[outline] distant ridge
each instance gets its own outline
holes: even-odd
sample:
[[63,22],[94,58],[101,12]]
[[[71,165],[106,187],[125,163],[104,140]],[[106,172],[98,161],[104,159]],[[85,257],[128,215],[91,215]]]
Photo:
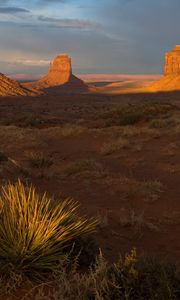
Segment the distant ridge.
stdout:
[[21,84],[16,81],[11,79],[4,75],[5,74],[0,73],[0,96],[32,96],[36,94],[34,91],[28,90],[28,89],[23,87]]

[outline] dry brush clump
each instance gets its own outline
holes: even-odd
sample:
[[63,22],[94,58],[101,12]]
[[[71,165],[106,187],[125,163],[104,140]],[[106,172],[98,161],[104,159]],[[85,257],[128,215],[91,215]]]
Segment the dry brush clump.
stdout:
[[41,133],[43,137],[47,138],[48,137],[52,138],[53,137],[59,138],[66,137],[71,137],[78,136],[82,134],[87,132],[88,130],[87,128],[80,125],[74,124],[65,124],[61,126],[50,127],[50,128],[41,129]]
[[120,194],[121,192],[121,198],[124,199],[130,199],[137,198],[141,199],[146,202],[153,202],[159,199],[159,198],[161,194],[164,190],[164,186],[163,185],[160,181],[157,180],[141,181],[134,179],[136,178],[123,176],[120,174],[115,176],[108,176],[104,178],[103,179],[104,184],[106,185],[108,189],[110,189],[111,193]]
[[50,156],[46,156],[41,152],[31,152],[27,154],[27,160],[30,166],[30,167],[35,168],[41,169],[44,168],[46,169],[52,166],[53,164],[53,160]]
[[75,161],[66,165],[63,170],[64,175],[69,176],[78,174],[86,172],[89,172],[94,173],[98,175],[99,174],[103,174],[104,170],[102,164],[93,159],[84,159],[76,161]]
[[8,185],[2,188],[0,199],[0,275],[7,277],[12,273],[21,274],[24,276],[36,279],[47,277],[58,269],[59,263],[63,258],[65,254],[65,250],[74,244],[76,240],[85,236],[94,231],[96,226],[96,221],[92,219],[81,218],[78,213],[78,204],[71,199],[67,199],[56,204],[45,194],[39,195],[33,186],[24,186],[19,180],[17,183]]
[[154,118],[164,116],[169,112],[173,111],[176,107],[171,104],[167,103],[152,103],[148,102],[146,103],[142,103],[130,104],[120,107],[116,109],[105,112],[97,115],[96,117],[97,119],[101,119],[105,121],[105,125],[107,126],[120,125],[118,126],[125,125],[131,125],[136,124],[140,122],[144,122],[152,120]]
[[32,294],[35,292],[32,298],[30,296],[31,292],[27,293],[23,298],[23,300],[31,299],[39,300],[43,299],[50,300],[57,300],[61,299],[66,300],[109,300],[113,299],[130,300],[161,300],[159,299],[176,300],[180,298],[180,277],[174,265],[160,263],[153,258],[138,257],[134,248],[130,254],[125,255],[125,257],[120,257],[117,263],[109,265],[102,255],[99,256],[95,265],[91,267],[89,271],[85,273],[79,272],[75,263],[70,270],[65,268],[61,269],[61,270],[53,284],[52,282],[48,289],[46,284],[45,284],[33,289]]
[[130,141],[121,137],[116,140],[110,141],[106,143],[103,144],[100,150],[101,154],[105,155],[109,155],[122,149],[126,149],[130,148]]

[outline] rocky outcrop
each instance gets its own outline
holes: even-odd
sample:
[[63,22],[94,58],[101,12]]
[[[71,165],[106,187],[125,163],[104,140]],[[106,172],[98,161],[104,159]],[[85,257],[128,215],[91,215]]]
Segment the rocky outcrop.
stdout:
[[30,88],[30,87],[35,89],[40,90],[46,93],[57,94],[61,92],[65,93],[78,92],[82,92],[87,90],[87,86],[86,85],[83,81],[72,74],[72,68],[71,59],[67,54],[63,54],[58,56],[50,63],[50,66],[48,74],[44,76],[39,80],[35,82],[31,83],[27,83],[23,86]]
[[7,77],[3,74],[0,73],[0,96],[32,96],[36,94],[36,93],[32,91],[25,88],[16,81],[11,79]]
[[165,58],[164,74],[163,78],[156,82],[151,86],[148,89],[148,91],[156,92],[157,91],[171,91],[180,90],[180,45],[175,45],[177,46],[170,51],[171,52],[166,53]]
[[180,75],[180,45],[176,45],[176,47],[169,52],[167,54],[166,52],[165,59],[164,76],[173,76],[175,77]]
[[58,55],[50,64],[49,73],[45,76],[39,81],[40,83],[41,81],[42,85],[49,87],[49,86],[53,86],[62,85],[67,83],[71,80],[72,72],[71,58],[67,55]]

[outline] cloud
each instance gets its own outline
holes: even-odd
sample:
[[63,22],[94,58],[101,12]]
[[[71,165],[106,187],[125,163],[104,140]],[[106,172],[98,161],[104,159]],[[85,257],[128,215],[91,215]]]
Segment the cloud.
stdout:
[[38,20],[42,22],[46,22],[50,27],[63,28],[71,28],[84,29],[97,28],[101,26],[99,23],[93,22],[88,20],[74,19],[67,18],[63,19],[55,18],[40,16],[39,15]]
[[0,14],[12,14],[25,13],[29,13],[30,11],[26,9],[18,7],[0,7]]
[[27,60],[23,59],[25,60],[16,60],[14,63],[23,65],[28,66],[45,66],[49,65],[50,61],[48,60]]

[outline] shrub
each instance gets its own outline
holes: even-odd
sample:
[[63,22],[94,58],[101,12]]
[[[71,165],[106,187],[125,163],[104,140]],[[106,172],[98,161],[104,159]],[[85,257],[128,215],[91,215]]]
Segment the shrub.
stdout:
[[106,124],[107,126],[118,125],[132,125],[137,123],[141,121],[147,121],[152,119],[157,116],[165,115],[168,111],[174,110],[174,106],[169,104],[163,103],[165,104],[157,103],[143,103],[141,104],[130,104],[115,110],[112,110],[99,115],[98,114],[98,118],[100,118],[106,120]]
[[95,230],[96,221],[92,219],[85,219],[78,216],[78,204],[71,199],[67,199],[59,204],[54,204],[51,199],[44,194],[42,196],[37,193],[34,187],[25,186],[19,181],[15,184],[9,184],[2,189],[0,200],[0,274],[7,275],[13,272],[20,273],[33,278],[42,278],[54,272],[59,266],[58,262],[62,259],[65,249],[71,246],[77,239],[87,235]]
[[113,153],[122,149],[126,149],[129,148],[130,144],[130,142],[126,139],[120,137],[116,140],[108,143],[105,143],[101,148],[101,153],[104,155],[109,155]]
[[[86,273],[81,273],[77,271],[76,264],[67,271],[66,268],[61,270],[54,285],[47,295],[46,285],[36,289],[36,299],[42,299],[42,295],[46,295],[45,299],[50,300],[64,299],[71,300],[77,299],[80,300],[114,300],[118,299],[123,300],[161,300],[176,300],[180,299],[180,277],[176,269],[173,265],[165,264],[158,262],[154,258],[137,257],[135,249],[132,252],[124,257],[120,257],[117,263],[109,265],[104,258],[100,255],[95,265]],[[28,297],[24,297],[24,299],[29,299]]]
[[29,165],[33,168],[38,168],[40,169],[45,168],[49,168],[53,163],[53,162],[52,158],[48,157],[45,157],[43,153],[36,152],[32,152],[28,154],[27,158]]
[[64,169],[64,174],[68,176],[78,174],[82,172],[102,172],[103,170],[103,168],[101,164],[92,159],[84,159],[86,160],[81,160],[73,162],[67,165]]

